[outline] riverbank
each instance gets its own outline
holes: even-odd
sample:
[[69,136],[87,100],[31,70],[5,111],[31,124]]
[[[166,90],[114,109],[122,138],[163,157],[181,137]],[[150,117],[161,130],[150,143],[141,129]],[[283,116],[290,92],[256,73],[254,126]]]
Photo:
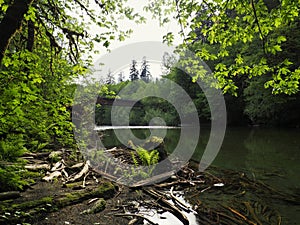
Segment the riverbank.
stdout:
[[[285,194],[259,181],[255,181],[249,178],[243,173],[212,167],[201,173],[196,170],[197,165],[192,162],[163,182],[149,186],[130,188],[110,181],[90,168],[87,169],[85,161],[71,163],[59,155],[60,160],[51,164],[50,169],[36,169],[41,172],[42,176],[36,179],[36,183],[14,199],[3,200],[0,204],[0,224],[30,224],[34,225],[83,224],[165,224],[188,224],[192,225],[201,224],[289,224],[288,218],[284,218],[276,208],[272,208],[271,202],[280,201],[291,206],[299,204],[299,196]],[[45,179],[56,171],[64,171],[69,174],[69,179],[73,182],[66,182],[65,175],[58,176],[51,179]],[[65,164],[61,170],[58,166],[63,161]]]

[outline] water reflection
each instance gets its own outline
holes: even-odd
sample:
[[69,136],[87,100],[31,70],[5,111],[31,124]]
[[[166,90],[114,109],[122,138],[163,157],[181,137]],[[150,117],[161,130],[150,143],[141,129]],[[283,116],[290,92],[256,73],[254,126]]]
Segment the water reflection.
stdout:
[[[249,128],[232,128],[227,129],[224,141],[220,151],[212,165],[227,169],[245,172],[251,177],[261,181],[275,188],[280,191],[297,194],[300,189],[300,168],[299,164],[300,154],[300,130],[296,129],[267,129],[257,128],[253,129]],[[283,203],[273,202],[274,207],[283,214],[283,224],[296,224],[300,219],[299,207]],[[200,161],[209,138],[210,132],[209,128],[201,128],[200,136],[197,147],[193,155],[193,160]],[[167,129],[164,141],[167,152],[172,153],[177,145],[180,134],[180,129]],[[115,136],[113,130],[106,129],[101,131],[105,135],[103,141],[106,147],[113,147],[121,144]],[[131,129],[132,133],[137,137],[141,139],[145,139],[151,135],[150,129]],[[188,147],[191,140],[187,136],[185,146]]]
[[[157,209],[150,209],[142,207],[139,209],[139,213],[143,214],[144,216],[153,222],[157,224],[169,225],[173,225],[182,224],[182,223],[178,218],[168,211],[164,210],[161,214]],[[196,214],[193,212],[187,212],[183,210],[184,211],[181,211],[186,217],[191,225],[196,225],[201,224],[197,221]],[[178,191],[177,194],[175,191],[174,193],[179,200],[189,207],[192,208],[192,206],[186,201],[185,201],[183,193]],[[144,221],[144,225],[150,224],[146,221]],[[171,203],[172,203],[172,200],[167,200]]]

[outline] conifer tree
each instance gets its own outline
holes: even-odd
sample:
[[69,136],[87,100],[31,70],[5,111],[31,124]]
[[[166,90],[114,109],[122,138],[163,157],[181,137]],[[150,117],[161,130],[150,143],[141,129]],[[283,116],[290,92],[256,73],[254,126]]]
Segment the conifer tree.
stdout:
[[145,81],[145,82],[149,82],[151,77],[151,75],[148,62],[146,59],[146,57],[143,57],[141,69],[141,76],[140,74],[141,79]]
[[115,80],[111,70],[109,70],[106,78],[106,82],[104,83],[109,84],[115,84]]
[[133,81],[139,79],[139,72],[137,68],[137,62],[136,60],[132,60],[132,62],[130,68],[130,74],[129,76],[131,81]]
[[124,73],[122,70],[118,75],[118,81],[119,83],[124,81],[125,79]]

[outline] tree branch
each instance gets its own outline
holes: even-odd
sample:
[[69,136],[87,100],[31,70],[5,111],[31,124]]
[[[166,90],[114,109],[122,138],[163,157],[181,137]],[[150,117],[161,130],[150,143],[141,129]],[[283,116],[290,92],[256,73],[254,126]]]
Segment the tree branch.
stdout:
[[259,31],[260,34],[262,39],[263,50],[265,53],[265,38],[262,32],[262,30],[258,19],[256,10],[254,1],[252,0],[251,1],[251,6],[252,6],[255,19],[255,23],[257,24]]

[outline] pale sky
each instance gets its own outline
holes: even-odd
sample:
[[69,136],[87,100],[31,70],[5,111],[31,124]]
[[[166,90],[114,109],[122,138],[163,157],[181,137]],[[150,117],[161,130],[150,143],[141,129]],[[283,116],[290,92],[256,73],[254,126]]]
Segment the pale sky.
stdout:
[[133,33],[131,37],[122,42],[117,41],[112,44],[111,49],[125,45],[130,43],[144,41],[162,41],[164,35],[169,32],[173,32],[175,36],[174,44],[179,44],[181,39],[178,33],[180,31],[180,27],[175,19],[170,18],[171,22],[164,27],[160,27],[158,20],[153,20],[151,13],[148,13],[143,10],[143,7],[147,4],[148,0],[129,0],[127,4],[134,8],[137,12],[143,15],[147,20],[145,24],[137,24],[131,21],[130,22],[122,21],[120,23],[120,27],[123,29],[132,29]]
[[[129,0],[128,4],[135,9],[137,12],[142,14],[147,19],[146,23],[142,24],[137,24],[131,21],[121,21],[119,26],[123,29],[132,29],[133,33],[131,34],[130,38],[126,38],[125,41],[119,42],[121,41],[116,41],[112,42],[109,48],[112,51],[117,48],[130,44],[138,42],[149,41],[157,41],[162,42],[163,38],[168,32],[172,32],[175,36],[174,41],[174,45],[178,45],[183,41],[179,34],[180,27],[175,19],[171,19],[170,18],[171,22],[163,27],[160,27],[158,20],[153,20],[151,13],[146,13],[143,9],[144,5],[149,1],[146,0]],[[161,76],[161,69],[160,62],[150,62],[150,72],[154,78]],[[132,59],[128,59],[128,65],[124,65],[122,69],[115,73],[117,74],[121,71],[124,71],[125,79],[128,79],[129,73],[129,65]],[[104,48],[100,46],[99,49],[101,53],[93,57],[95,62],[103,55],[107,54],[107,52]],[[138,61],[138,68],[140,70],[140,65],[139,61],[143,59],[134,59]]]

